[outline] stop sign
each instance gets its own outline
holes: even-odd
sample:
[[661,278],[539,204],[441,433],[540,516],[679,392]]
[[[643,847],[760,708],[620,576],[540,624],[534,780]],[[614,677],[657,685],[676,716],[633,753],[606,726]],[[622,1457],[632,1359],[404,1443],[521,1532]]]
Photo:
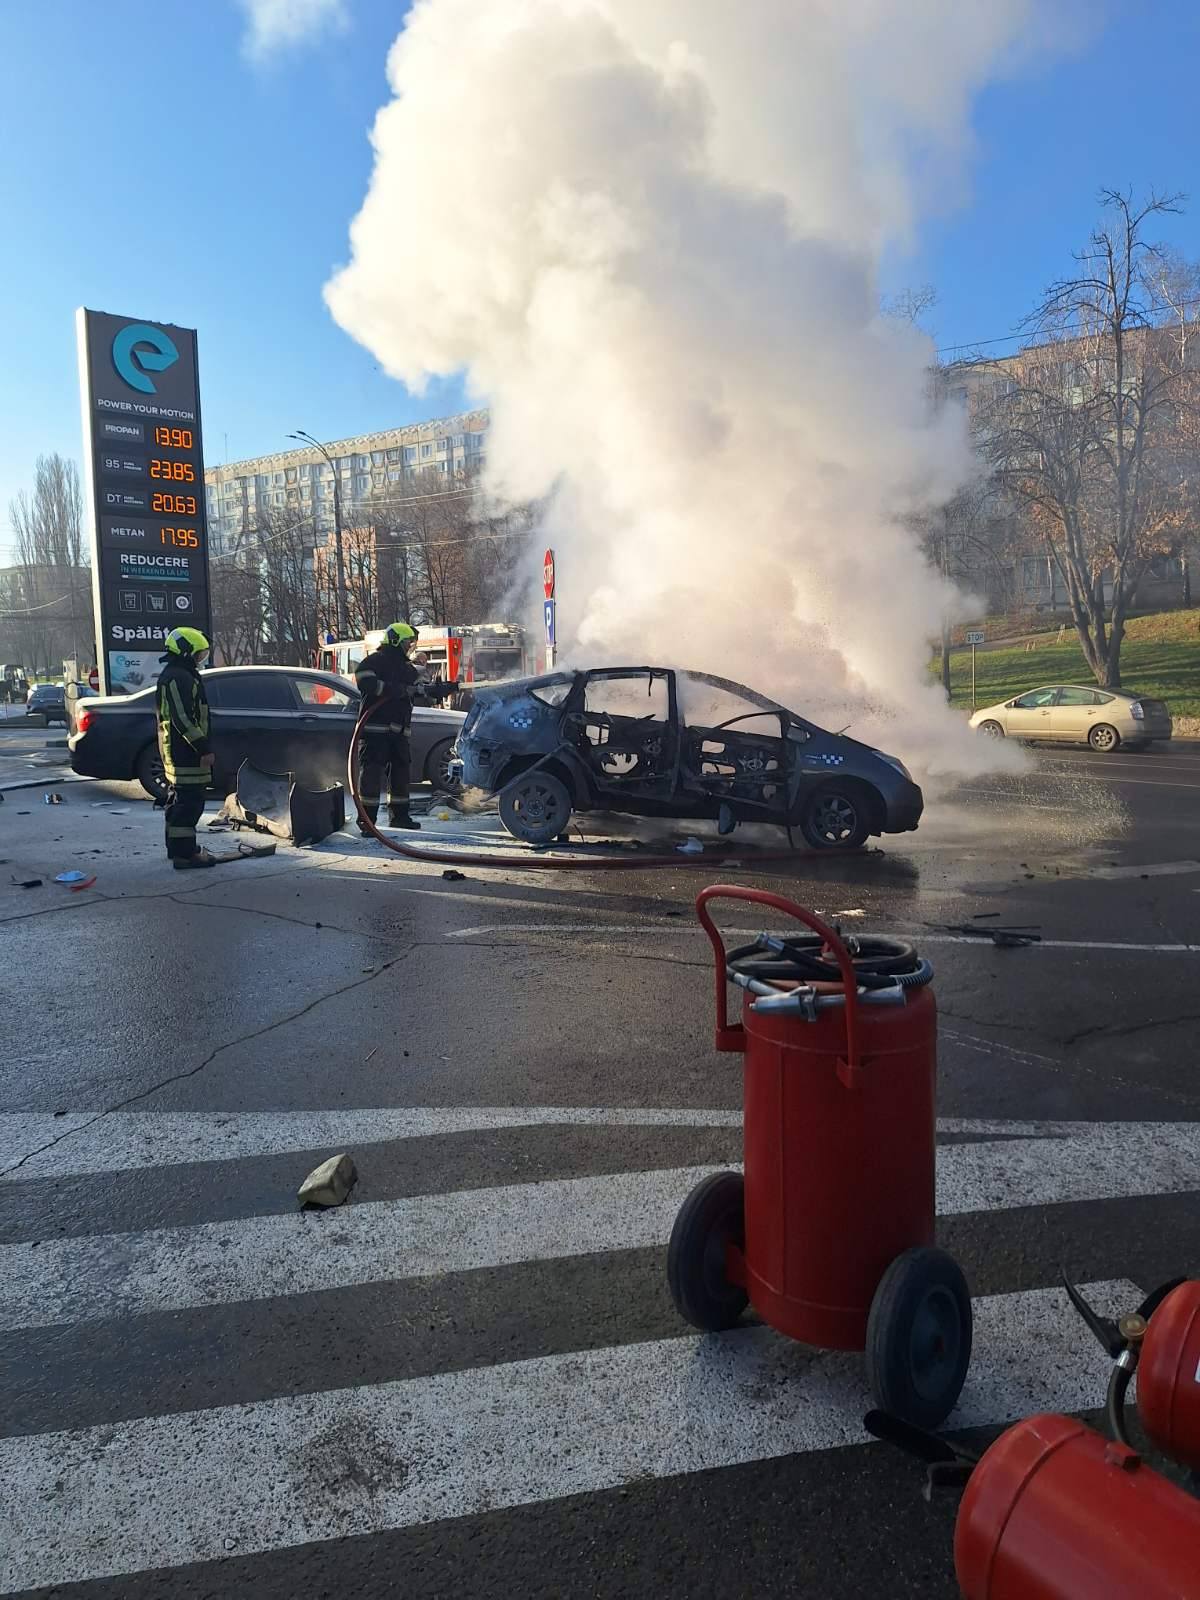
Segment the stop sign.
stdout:
[[99,677],[98,668],[94,666],[90,671],[88,677],[88,685],[94,691],[98,691],[99,687]]
[[549,548],[545,551],[544,560],[544,591],[546,599],[553,599],[555,592],[555,560],[553,550]]

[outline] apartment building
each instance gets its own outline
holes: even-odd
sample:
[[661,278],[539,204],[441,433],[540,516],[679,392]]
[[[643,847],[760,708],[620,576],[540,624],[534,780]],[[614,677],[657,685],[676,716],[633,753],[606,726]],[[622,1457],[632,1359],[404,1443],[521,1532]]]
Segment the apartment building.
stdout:
[[[375,491],[401,488],[420,474],[437,473],[450,481],[476,473],[486,463],[487,410],[480,410],[372,433],[322,442],[338,473],[344,526],[363,520],[356,513]],[[320,539],[334,527],[334,471],[316,448],[300,446],[271,454],[205,469],[205,481],[211,553],[218,556],[238,549],[240,541],[275,514],[295,513],[297,521],[311,519]]]

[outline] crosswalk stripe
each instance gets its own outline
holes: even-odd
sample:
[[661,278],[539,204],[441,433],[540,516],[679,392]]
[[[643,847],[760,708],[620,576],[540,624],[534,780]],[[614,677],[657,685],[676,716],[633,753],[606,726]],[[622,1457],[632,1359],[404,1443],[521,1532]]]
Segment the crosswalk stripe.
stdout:
[[[235,1160],[294,1151],[354,1149],[395,1140],[533,1127],[741,1127],[741,1110],[724,1108],[517,1106],[500,1107],[470,1106],[298,1111],[73,1113],[62,1119],[46,1113],[0,1113],[0,1148],[9,1154],[1,1179],[10,1182],[100,1174],[192,1163]],[[938,1132],[1103,1138],[1130,1124],[1069,1121],[1007,1121],[999,1119],[940,1118]]]
[[[814,1353],[758,1326],[716,1336],[694,1336],[566,1354],[428,1377],[0,1441],[0,1593],[220,1558],[235,1546],[239,1555],[394,1529],[610,1488],[644,1477],[667,1477],[805,1452],[868,1443],[859,1421],[869,1404],[860,1357]],[[951,1426],[1000,1424],[1039,1410],[1082,1411],[1102,1404],[1107,1370],[1061,1290],[1047,1289],[976,1299],[972,1372]],[[1110,1315],[1136,1304],[1142,1291],[1124,1279],[1084,1286],[1091,1302]]]
[[4,1175],[9,1181],[90,1174],[273,1154],[296,1150],[341,1149],[408,1138],[545,1126],[740,1127],[741,1110],[692,1108],[515,1106],[511,1107],[456,1107],[378,1108],[292,1112],[140,1112],[76,1114],[73,1122],[38,1113],[0,1114],[0,1145],[16,1163],[22,1150],[32,1154]]
[[[326,1290],[360,1284],[664,1244],[685,1196],[712,1166],[593,1176],[351,1205],[326,1218],[290,1213],[132,1233],[77,1237],[0,1247],[0,1329],[35,1327]],[[1200,1123],[1107,1125],[1105,1133],[1080,1139],[1013,1139],[944,1146],[937,1160],[937,1206],[942,1215],[1200,1189]]]

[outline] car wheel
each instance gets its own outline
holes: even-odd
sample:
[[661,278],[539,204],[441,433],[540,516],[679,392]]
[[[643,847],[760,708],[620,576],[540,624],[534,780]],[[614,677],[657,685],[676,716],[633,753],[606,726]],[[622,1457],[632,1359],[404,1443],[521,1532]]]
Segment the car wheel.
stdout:
[[984,737],[995,740],[1001,740],[1005,738],[1005,730],[997,721],[989,719],[980,724],[978,731]]
[[570,793],[559,778],[539,768],[522,775],[506,788],[499,798],[498,809],[503,824],[512,835],[530,844],[548,844],[565,831],[569,822],[572,808]]
[[453,745],[453,740],[444,740],[431,749],[426,759],[424,771],[425,778],[435,790],[453,794],[459,791],[461,784],[450,776],[448,765]]
[[822,849],[853,849],[861,846],[869,835],[869,822],[861,798],[843,789],[829,787],[818,790],[809,800],[803,813],[802,830],[807,841],[812,847]]
[[1111,753],[1117,749],[1121,741],[1120,736],[1115,728],[1107,724],[1097,724],[1090,729],[1088,737],[1088,744],[1096,751],[1102,753]]
[[150,743],[144,747],[137,760],[135,768],[135,776],[151,799],[165,801],[169,793],[169,789],[160,755],[156,745]]

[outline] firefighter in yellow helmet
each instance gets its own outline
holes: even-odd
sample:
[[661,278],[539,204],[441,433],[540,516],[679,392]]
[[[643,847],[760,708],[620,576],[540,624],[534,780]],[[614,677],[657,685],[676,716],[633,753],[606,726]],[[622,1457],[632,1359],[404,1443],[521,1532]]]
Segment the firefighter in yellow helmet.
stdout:
[[[410,815],[411,755],[409,732],[411,724],[414,686],[419,682],[420,672],[408,658],[416,639],[416,630],[405,622],[395,622],[384,630],[383,643],[355,668],[355,678],[366,708],[362,737],[359,786],[362,808],[372,823],[376,821],[386,772],[390,826],[417,830],[421,825]],[[359,832],[368,833],[360,818]]]
[[202,813],[215,759],[209,748],[209,706],[199,671],[209,654],[209,641],[194,627],[178,627],[167,635],[163,670],[157,683],[156,700],[159,749],[169,790],[166,812],[166,853],[177,870],[215,866],[217,859],[197,844],[196,825]]

